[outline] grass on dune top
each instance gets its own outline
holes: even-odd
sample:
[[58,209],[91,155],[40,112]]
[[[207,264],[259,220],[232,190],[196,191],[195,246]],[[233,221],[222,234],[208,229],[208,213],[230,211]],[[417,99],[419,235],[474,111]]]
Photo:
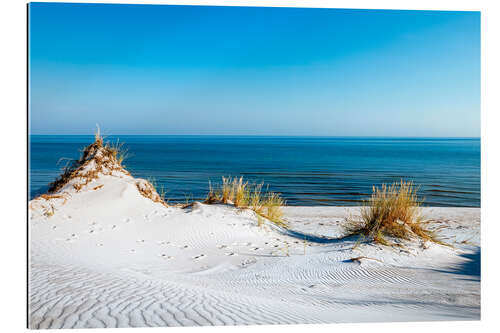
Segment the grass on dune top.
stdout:
[[[53,182],[49,184],[48,192],[53,193],[57,192],[71,180],[78,177],[81,181],[73,184],[73,187],[78,191],[93,180],[97,179],[100,174],[111,174],[115,171],[120,171],[129,174],[123,167],[122,163],[127,154],[120,144],[113,145],[108,143],[105,144],[98,130],[95,136],[95,141],[84,149],[79,160],[74,160],[67,164],[63,169],[63,173]],[[93,167],[86,169],[91,163],[94,163]]]

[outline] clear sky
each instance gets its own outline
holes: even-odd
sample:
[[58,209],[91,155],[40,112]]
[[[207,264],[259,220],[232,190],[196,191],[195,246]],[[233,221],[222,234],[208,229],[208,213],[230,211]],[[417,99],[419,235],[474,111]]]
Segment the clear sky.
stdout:
[[480,12],[466,12],[360,10],[144,5],[127,5],[30,3],[30,38],[30,130],[32,134],[92,134],[98,122],[106,134],[192,134],[269,135],[382,136],[480,136]]

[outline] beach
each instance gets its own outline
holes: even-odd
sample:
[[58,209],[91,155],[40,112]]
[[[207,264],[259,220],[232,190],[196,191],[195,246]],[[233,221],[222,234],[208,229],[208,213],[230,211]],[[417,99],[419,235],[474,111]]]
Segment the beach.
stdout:
[[428,222],[428,228],[435,231],[446,245],[420,240],[403,241],[393,248],[353,237],[344,238],[343,219],[359,213],[359,207],[342,207],[296,206],[283,208],[288,229],[266,220],[262,224],[254,211],[235,207],[229,204],[192,202],[185,205],[169,205],[155,200],[155,195],[145,195],[146,181],[135,178],[122,168],[107,165],[94,175],[96,161],[89,161],[83,170],[94,176],[83,183],[80,177],[69,179],[53,194],[36,198],[29,202],[29,327],[34,328],[66,328],[231,325],[446,320],[480,320],[480,208],[424,207],[422,211]]

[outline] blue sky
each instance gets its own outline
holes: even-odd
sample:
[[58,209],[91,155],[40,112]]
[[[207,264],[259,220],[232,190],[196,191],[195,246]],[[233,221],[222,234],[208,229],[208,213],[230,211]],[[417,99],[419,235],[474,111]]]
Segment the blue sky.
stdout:
[[230,7],[30,3],[30,14],[30,130],[32,134],[91,134],[98,122],[106,134],[197,134],[252,135],[392,136],[480,136],[480,12],[405,11]]

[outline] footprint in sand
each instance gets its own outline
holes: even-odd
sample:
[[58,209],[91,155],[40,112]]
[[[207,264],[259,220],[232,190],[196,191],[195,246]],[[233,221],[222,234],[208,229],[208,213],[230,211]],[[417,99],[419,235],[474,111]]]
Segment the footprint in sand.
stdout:
[[89,230],[89,233],[93,234],[95,233],[102,232],[103,230],[102,228],[94,229],[93,228]]
[[200,254],[200,255],[192,257],[195,261],[196,260],[202,259],[207,256],[204,254]]
[[74,233],[72,234],[66,239],[64,240],[67,242],[75,242],[77,239],[77,235]]
[[240,266],[244,268],[248,266],[256,263],[257,262],[256,258],[252,257],[248,259],[241,262],[240,265]]
[[163,254],[159,255],[159,256],[164,259],[169,259],[169,260],[174,258],[173,256],[169,256],[166,254]]

